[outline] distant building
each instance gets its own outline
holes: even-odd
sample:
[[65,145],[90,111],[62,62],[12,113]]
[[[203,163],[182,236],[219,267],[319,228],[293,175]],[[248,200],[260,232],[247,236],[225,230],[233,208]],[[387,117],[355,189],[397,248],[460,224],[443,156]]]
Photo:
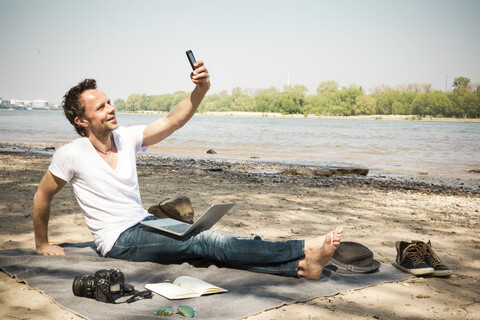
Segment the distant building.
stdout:
[[10,100],[5,100],[1,98],[0,99],[0,103],[5,105],[6,107],[10,107],[11,103]]
[[48,102],[49,101],[41,100],[36,100],[30,101],[32,100],[26,100],[12,99],[8,101],[10,101],[10,105],[15,108],[29,109],[44,110],[49,109]]
[[42,100],[33,100],[30,105],[32,109],[48,109],[48,101]]
[[19,107],[23,107],[25,108],[30,107],[30,103],[32,102],[27,100],[11,99],[11,104],[14,106]]

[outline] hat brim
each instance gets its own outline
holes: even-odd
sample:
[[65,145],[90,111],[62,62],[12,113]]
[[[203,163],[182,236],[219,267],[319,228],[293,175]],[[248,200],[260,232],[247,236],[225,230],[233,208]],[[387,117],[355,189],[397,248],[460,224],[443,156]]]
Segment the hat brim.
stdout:
[[377,260],[372,260],[370,264],[366,266],[357,266],[350,264],[343,263],[333,258],[331,258],[325,267],[326,269],[342,274],[363,274],[377,272],[381,265]]

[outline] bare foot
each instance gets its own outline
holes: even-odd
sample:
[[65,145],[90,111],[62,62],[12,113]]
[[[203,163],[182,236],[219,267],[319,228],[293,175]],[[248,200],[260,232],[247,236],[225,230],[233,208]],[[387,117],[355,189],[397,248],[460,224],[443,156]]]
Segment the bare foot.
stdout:
[[323,268],[328,262],[340,244],[341,237],[343,233],[343,228],[338,226],[335,230],[324,236],[312,239],[305,240],[305,257],[299,261],[299,266],[298,275],[309,279],[318,280],[322,274]]

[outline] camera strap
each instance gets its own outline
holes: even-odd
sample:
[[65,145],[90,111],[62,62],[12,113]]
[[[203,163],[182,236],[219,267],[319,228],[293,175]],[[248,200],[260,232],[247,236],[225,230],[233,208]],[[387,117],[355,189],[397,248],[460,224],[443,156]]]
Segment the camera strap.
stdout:
[[[105,296],[106,294],[107,299],[107,303],[115,304],[130,303],[142,299],[148,299],[153,297],[153,293],[149,290],[141,291],[136,291],[132,285],[125,285],[125,287],[123,291],[120,296],[118,295],[113,296],[110,291],[106,292],[104,291]],[[122,297],[129,296],[132,295],[131,297],[126,300],[118,302],[117,300],[121,298]]]
[[124,291],[124,292],[121,297],[128,296],[133,295],[126,300],[118,302],[119,301],[117,301],[120,297],[114,298],[109,291],[107,294],[108,302],[114,304],[130,303],[143,299],[148,299],[153,297],[153,293],[149,290],[141,291],[134,290]]
[[138,291],[131,297],[127,300],[126,301],[127,303],[131,303],[137,300],[136,298],[141,299],[149,299],[153,297],[153,293],[149,290],[144,290],[146,291],[142,291],[138,292]]

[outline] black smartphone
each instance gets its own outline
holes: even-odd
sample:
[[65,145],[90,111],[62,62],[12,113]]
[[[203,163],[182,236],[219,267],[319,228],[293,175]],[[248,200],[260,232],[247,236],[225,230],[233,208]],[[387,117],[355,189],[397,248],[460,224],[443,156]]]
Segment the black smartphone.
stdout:
[[191,50],[187,50],[189,51],[186,51],[186,54],[192,68],[194,70],[196,69],[194,65],[194,64],[196,61],[196,60],[194,56],[192,51]]

